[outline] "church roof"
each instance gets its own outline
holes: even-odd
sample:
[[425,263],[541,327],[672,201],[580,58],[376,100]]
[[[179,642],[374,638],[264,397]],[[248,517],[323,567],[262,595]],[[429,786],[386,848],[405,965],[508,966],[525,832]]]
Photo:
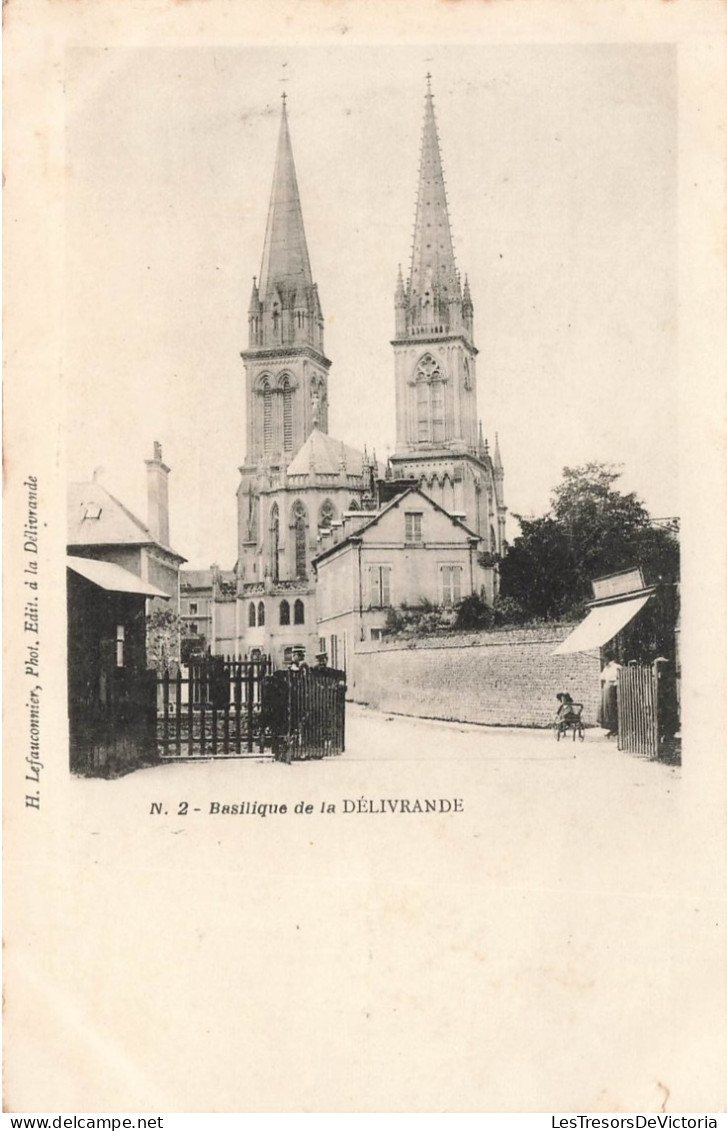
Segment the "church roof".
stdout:
[[[91,482],[69,484],[67,495],[67,542],[69,546],[162,544],[153,535],[149,528],[99,483]],[[168,547],[162,547],[183,562],[183,557]]]
[[321,431],[315,427],[305,442],[287,468],[288,475],[317,474],[339,474],[342,470],[349,475],[361,476],[363,472],[364,457],[362,453]]
[[459,297],[459,288],[448,211],[448,206],[431,88],[429,85],[426,95],[414,237],[411,263],[410,284],[412,298],[418,298],[433,284],[446,289],[451,297]]
[[260,297],[266,296],[272,287],[284,292],[312,286],[312,276],[303,222],[302,212],[284,99],[283,103],[273,183],[268,215],[259,285]]

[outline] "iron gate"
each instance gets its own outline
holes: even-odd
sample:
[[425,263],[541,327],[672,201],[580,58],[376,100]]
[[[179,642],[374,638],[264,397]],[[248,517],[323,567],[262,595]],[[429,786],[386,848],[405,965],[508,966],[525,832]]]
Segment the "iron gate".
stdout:
[[345,748],[345,673],[331,668],[314,668],[300,671],[282,670],[271,674],[263,682],[263,725],[269,735],[274,756],[279,760],[286,761],[321,758],[342,753]]
[[236,757],[265,751],[265,736],[262,724],[262,684],[272,667],[268,658],[242,659],[218,656],[208,656],[198,660],[192,660],[188,666],[167,670],[157,677],[157,720],[156,733],[158,753],[164,761],[196,757]]

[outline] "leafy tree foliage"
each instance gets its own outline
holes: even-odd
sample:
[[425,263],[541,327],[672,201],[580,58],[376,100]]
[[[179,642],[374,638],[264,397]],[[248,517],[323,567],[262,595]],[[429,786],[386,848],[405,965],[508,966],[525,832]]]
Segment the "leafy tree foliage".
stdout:
[[183,629],[183,623],[180,617],[170,609],[157,607],[146,618],[147,623],[146,636],[147,667],[155,669],[159,673],[163,672],[169,663],[173,661],[179,661],[180,655],[180,636]]
[[550,619],[579,614],[591,594],[590,582],[593,578],[641,565],[647,584],[662,580],[676,580],[679,569],[679,544],[674,532],[654,525],[645,507],[634,493],[623,494],[615,486],[622,472],[611,465],[592,462],[583,466],[564,469],[562,482],[552,492],[550,512],[541,518],[529,519],[518,517],[522,530],[500,566],[501,596],[515,600],[532,617]]

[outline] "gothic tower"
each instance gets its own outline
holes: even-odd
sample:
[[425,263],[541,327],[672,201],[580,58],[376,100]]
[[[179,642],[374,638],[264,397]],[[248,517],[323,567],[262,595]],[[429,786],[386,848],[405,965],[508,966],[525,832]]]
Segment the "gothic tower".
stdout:
[[259,280],[254,278],[248,313],[248,348],[242,352],[246,386],[246,455],[238,488],[237,643],[241,652],[257,647],[281,660],[293,645],[315,650],[316,630],[315,585],[311,567],[322,533],[341,523],[343,513],[361,506],[374,471],[363,454],[328,436],[328,372],[331,364],[324,354],[322,310],[310,265],[284,95],[277,149]]
[[279,136],[259,282],[254,278],[248,314],[248,349],[242,353],[246,372],[247,422],[247,465],[265,462],[274,465],[291,460],[314,427],[327,432],[327,374],[330,364],[323,351],[323,318],[316,284],[313,282],[289,132],[284,95]]
[[[483,551],[491,557],[503,553],[505,513],[502,464],[497,447],[498,467],[490,456],[478,419],[475,345],[473,334],[473,307],[468,280],[462,284],[455,260],[430,79],[428,75],[414,233],[409,273],[405,284],[400,267],[395,293],[395,334],[396,450],[390,461],[395,478],[415,478],[428,495],[450,512],[462,514],[467,525],[482,538]],[[494,596],[495,575],[487,587]]]

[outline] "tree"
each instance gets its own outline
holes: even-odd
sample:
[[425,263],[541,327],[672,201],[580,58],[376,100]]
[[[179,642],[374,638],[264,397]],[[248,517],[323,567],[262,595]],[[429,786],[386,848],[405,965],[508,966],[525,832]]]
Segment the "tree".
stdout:
[[171,661],[180,661],[180,640],[183,624],[180,617],[169,608],[156,608],[146,618],[147,623],[146,638],[147,667],[152,668],[162,673]]
[[556,619],[566,613],[574,602],[579,589],[577,564],[572,549],[572,542],[566,530],[550,516],[532,519],[517,516],[522,530],[508,551],[500,567],[500,596],[514,601],[533,619]]
[[562,481],[552,492],[550,512],[541,518],[531,519],[520,518],[521,532],[500,566],[501,596],[513,598],[534,617],[549,619],[577,614],[582,610],[583,602],[591,597],[591,579],[634,566],[641,566],[647,583],[676,580],[679,572],[679,544],[673,530],[655,526],[643,504],[634,493],[624,494],[615,488],[622,471],[612,465],[592,462],[580,467],[564,468]]

